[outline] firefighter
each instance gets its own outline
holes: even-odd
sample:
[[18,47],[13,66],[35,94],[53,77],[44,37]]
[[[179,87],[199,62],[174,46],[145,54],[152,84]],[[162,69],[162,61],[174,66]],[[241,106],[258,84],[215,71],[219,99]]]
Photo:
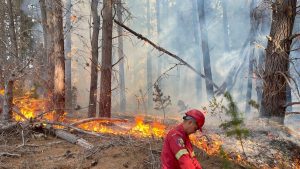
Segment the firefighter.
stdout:
[[205,121],[205,116],[200,110],[193,109],[186,112],[184,118],[183,116],[184,121],[176,127],[174,129],[170,130],[164,140],[164,143],[161,155],[161,168],[164,169],[202,169],[200,165],[195,156],[189,136],[190,134],[194,133],[198,130],[202,131],[202,127]]

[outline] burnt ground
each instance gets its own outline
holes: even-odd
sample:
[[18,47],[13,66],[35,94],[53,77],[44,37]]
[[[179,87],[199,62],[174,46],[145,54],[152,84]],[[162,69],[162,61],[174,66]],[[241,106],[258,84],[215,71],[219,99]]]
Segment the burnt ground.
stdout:
[[[78,136],[84,138],[96,147],[90,151],[85,150],[81,147],[50,135],[38,133],[28,130],[23,132],[25,145],[23,145],[21,130],[20,129],[9,132],[2,133],[0,137],[0,169],[11,169],[15,168],[22,169],[87,169],[91,168],[98,169],[120,169],[124,168],[133,169],[158,169],[160,165],[159,159],[162,145],[162,139],[144,138],[134,138],[130,136],[107,135],[103,135],[103,137],[97,137],[80,134],[77,133]],[[220,156],[210,156],[197,149],[196,154],[203,168],[204,169],[220,169],[225,167],[237,169],[242,168],[246,168],[224,159]]]

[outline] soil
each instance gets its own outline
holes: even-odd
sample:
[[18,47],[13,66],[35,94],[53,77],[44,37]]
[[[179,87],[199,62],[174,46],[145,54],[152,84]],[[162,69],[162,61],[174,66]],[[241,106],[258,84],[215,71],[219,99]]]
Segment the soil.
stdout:
[[[65,141],[47,134],[36,133],[31,131],[23,131],[25,145],[23,144],[21,131],[20,130],[7,133],[3,133],[0,137],[0,155],[0,169],[12,169],[16,168],[21,169],[85,169],[120,169],[124,168],[133,169],[158,169],[160,165],[160,161],[159,161],[162,144],[162,139],[146,138],[134,138],[130,136],[109,135],[105,135],[102,137],[97,137],[80,134],[76,134],[96,146],[93,150],[88,151],[77,145]],[[222,169],[228,162],[219,156],[210,156],[200,150],[196,150],[197,157],[204,169]],[[229,168],[237,169],[242,168],[240,165],[229,162]],[[10,154],[3,154],[4,152],[11,153]]]

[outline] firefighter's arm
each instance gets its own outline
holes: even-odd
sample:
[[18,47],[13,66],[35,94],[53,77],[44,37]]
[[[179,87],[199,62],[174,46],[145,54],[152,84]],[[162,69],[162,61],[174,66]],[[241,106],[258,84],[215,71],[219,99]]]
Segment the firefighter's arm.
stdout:
[[195,164],[191,157],[190,158],[189,154],[184,154],[180,156],[178,160],[180,167],[180,169],[200,169],[202,168],[198,168]]
[[200,168],[196,166],[193,160],[190,156],[188,151],[183,140],[181,136],[176,134],[171,137],[169,141],[171,150],[175,156],[179,163],[181,169],[201,169],[201,166]]

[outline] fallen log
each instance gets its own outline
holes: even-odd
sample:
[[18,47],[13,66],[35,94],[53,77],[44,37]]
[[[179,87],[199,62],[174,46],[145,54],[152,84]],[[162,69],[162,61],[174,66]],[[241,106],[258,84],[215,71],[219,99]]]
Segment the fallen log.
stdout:
[[94,146],[90,143],[84,139],[79,137],[64,130],[60,129],[54,129],[52,125],[48,124],[47,124],[45,128],[45,129],[50,131],[51,132],[55,134],[55,136],[56,136],[73,144],[79,145],[80,146],[84,148],[89,150],[93,148]]

